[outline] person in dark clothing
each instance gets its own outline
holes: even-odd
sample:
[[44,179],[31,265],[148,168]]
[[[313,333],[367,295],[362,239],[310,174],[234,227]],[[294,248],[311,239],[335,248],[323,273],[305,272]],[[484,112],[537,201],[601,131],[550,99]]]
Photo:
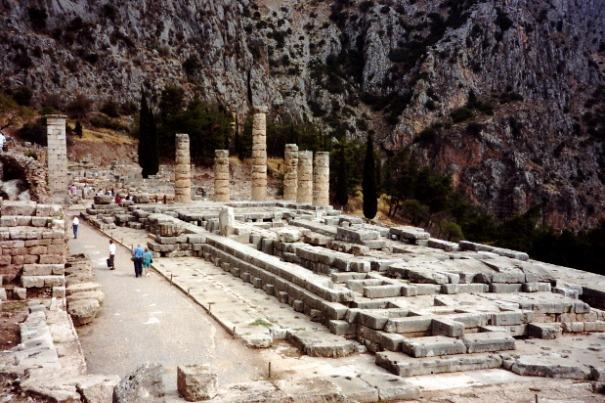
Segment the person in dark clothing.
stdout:
[[142,268],[143,262],[144,250],[139,244],[134,248],[133,253],[133,258],[135,273],[135,277],[141,277],[142,275]]

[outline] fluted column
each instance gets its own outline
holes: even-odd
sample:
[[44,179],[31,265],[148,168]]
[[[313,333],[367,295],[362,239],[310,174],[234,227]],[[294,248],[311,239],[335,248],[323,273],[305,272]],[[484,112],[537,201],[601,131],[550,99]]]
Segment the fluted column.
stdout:
[[316,152],[314,157],[313,178],[313,205],[318,206],[329,206],[329,159],[330,155],[329,152]]
[[298,182],[297,203],[306,204],[311,204],[313,200],[313,151],[300,151],[298,154]]
[[215,150],[214,171],[215,176],[214,179],[214,200],[218,202],[230,202],[230,189],[229,154],[229,150]]
[[284,161],[285,169],[283,187],[284,185],[283,198],[284,200],[293,201],[297,201],[298,181],[298,146],[295,144],[286,144],[285,147],[284,157],[285,157]]
[[175,202],[180,203],[186,203],[191,202],[191,171],[190,148],[190,142],[188,134],[178,133],[180,134],[176,134],[176,150],[175,173]]
[[252,167],[251,180],[252,184],[251,191],[251,200],[260,201],[266,200],[267,190],[267,160],[266,137],[266,108],[261,107],[257,107],[253,116],[252,139]]

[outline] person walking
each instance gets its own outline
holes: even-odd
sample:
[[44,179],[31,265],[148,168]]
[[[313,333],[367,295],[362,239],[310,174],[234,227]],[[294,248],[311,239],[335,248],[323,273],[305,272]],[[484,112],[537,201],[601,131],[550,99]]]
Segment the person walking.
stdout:
[[144,249],[139,245],[141,244],[137,244],[133,251],[133,258],[135,273],[135,277],[141,277],[142,275],[142,269],[143,261]]
[[150,269],[151,265],[153,262],[153,253],[146,248],[145,249],[143,256],[143,267],[145,276],[149,276],[150,274]]
[[109,270],[115,270],[115,262],[116,246],[112,239],[109,242],[109,257],[107,262]]
[[76,216],[75,215],[72,221],[72,228],[74,239],[77,239],[78,232],[79,226],[79,218]]

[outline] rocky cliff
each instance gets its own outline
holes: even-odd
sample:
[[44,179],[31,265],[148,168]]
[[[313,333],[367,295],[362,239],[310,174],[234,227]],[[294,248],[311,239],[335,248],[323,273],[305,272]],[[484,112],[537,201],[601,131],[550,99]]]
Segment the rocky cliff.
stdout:
[[24,1],[0,0],[0,69],[3,88],[26,86],[34,90],[35,98],[42,102],[58,93],[65,99],[81,94],[100,101],[110,98],[121,100],[136,100],[144,83],[154,91],[175,83],[208,100],[218,102],[242,115],[254,104],[268,104],[275,115],[319,121],[327,129],[344,129],[350,136],[361,136],[373,129],[385,152],[407,146],[419,159],[449,175],[475,201],[501,217],[523,212],[532,206],[542,205],[545,221],[557,228],[588,228],[605,216],[605,76],[605,0],[385,0],[381,1],[189,0],[165,0],[128,2],[69,0]]

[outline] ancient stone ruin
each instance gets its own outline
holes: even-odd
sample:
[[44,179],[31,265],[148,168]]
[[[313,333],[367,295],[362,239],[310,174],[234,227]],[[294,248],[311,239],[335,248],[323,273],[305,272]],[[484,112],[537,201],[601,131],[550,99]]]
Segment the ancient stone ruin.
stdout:
[[47,132],[48,172],[48,181],[51,197],[54,202],[62,203],[68,200],[68,196],[67,191],[68,187],[67,156],[66,133],[66,117],[62,115],[46,115],[47,127]]
[[175,201],[178,203],[186,203],[191,202],[191,172],[190,145],[189,136],[186,134],[176,134],[176,149],[175,172]]

